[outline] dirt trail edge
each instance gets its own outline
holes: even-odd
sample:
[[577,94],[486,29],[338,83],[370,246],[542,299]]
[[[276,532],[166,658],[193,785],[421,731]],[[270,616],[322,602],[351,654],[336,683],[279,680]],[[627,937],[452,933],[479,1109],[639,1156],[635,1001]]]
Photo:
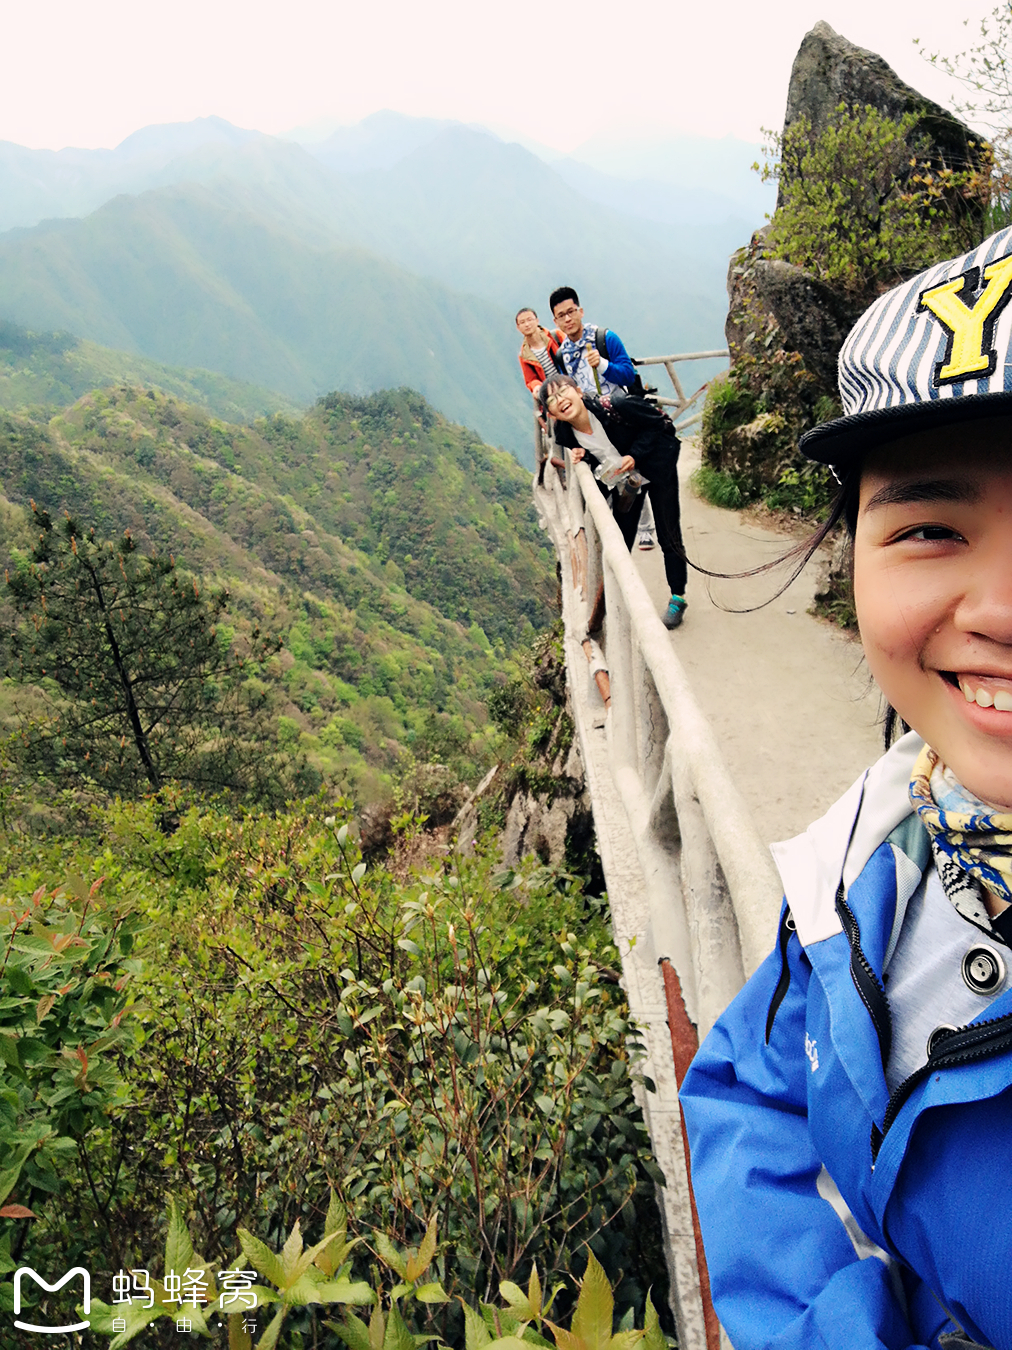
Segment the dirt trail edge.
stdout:
[[[784,579],[775,573],[737,581],[711,579],[689,569],[688,610],[682,627],[671,634],[671,642],[685,668],[700,705],[711,722],[728,765],[753,813],[761,835],[768,843],[800,833],[831,804],[881,752],[881,696],[871,680],[858,640],[809,615],[823,562],[816,559],[782,596],[752,613],[732,613],[720,606],[739,608],[763,603]],[[697,442],[684,443],[680,465],[683,536],[689,560],[716,571],[739,572],[780,556],[793,542],[786,535],[761,528],[737,512],[714,507],[697,498],[688,479],[700,460]],[[634,549],[634,556],[660,613],[667,599],[660,549],[644,553]]]

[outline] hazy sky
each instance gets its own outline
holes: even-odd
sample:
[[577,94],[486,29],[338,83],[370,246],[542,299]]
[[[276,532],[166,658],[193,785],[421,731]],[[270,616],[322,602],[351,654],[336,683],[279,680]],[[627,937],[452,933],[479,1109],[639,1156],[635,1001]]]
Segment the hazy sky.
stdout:
[[177,0],[49,0],[46,4],[3,0],[4,77],[0,85],[0,139],[46,148],[113,146],[139,126],[217,114],[239,125],[275,133],[328,117],[351,123],[380,108],[510,127],[563,151],[573,148],[602,128],[654,136],[680,131],[760,139],[759,127],[781,124],[791,62],[804,33],[821,17],[852,41],[881,53],[906,80],[944,102],[952,86],[926,67],[911,42],[952,53],[972,44],[980,18],[993,10],[995,0],[851,0],[639,0],[627,6],[612,0],[577,0],[549,6],[469,0]]

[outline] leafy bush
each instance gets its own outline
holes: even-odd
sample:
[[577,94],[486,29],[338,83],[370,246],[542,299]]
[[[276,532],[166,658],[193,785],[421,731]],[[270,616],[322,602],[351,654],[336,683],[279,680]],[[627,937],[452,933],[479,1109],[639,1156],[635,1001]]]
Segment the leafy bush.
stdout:
[[719,476],[698,479],[701,492],[730,505],[737,489],[742,503],[761,500],[772,508],[820,518],[836,492],[828,471],[806,464],[796,449],[805,430],[842,412],[830,374],[833,352],[815,348],[809,370],[802,352],[793,349],[761,293],[754,271],[762,260],[780,260],[806,270],[832,289],[834,320],[844,329],[878,293],[929,264],[970,246],[978,237],[989,192],[989,148],[967,142],[965,163],[943,164],[917,129],[921,114],[912,111],[894,122],[870,106],[852,108],[841,102],[817,137],[807,119],[799,118],[782,133],[768,133],[773,160],[761,173],[779,181],[779,204],[769,226],[731,260],[736,292],[732,368],[709,389],[703,420],[703,464]]
[[797,468],[791,467],[783,469],[775,485],[764,493],[764,502],[772,508],[810,516],[824,509],[828,503],[827,499],[835,495],[835,485],[823,466],[804,460]]
[[756,413],[757,398],[740,379],[727,372],[711,381],[708,389],[703,411],[702,432],[705,442],[710,443],[720,440],[724,433],[748,422]]
[[266,1237],[280,1242],[297,1218],[307,1225],[322,1219],[307,1197],[332,1187],[363,1230],[379,1228],[407,1246],[434,1216],[448,1241],[441,1274],[448,1289],[488,1294],[503,1279],[527,1278],[536,1261],[549,1279],[566,1273],[588,1243],[616,1282],[622,1307],[642,1306],[647,1284],[665,1282],[653,1186],[660,1180],[636,1104],[630,1055],[635,1048],[602,903],[585,897],[578,881],[534,866],[496,876],[490,857],[430,859],[414,870],[366,868],[347,828],[306,814],[229,816],[177,806],[178,828],[167,839],[157,827],[160,809],[151,803],[112,807],[104,818],[107,846],[102,861],[135,886],[146,921],[141,1046],[120,1061],[131,1094],[89,1141],[87,1188],[79,1185],[33,1227],[34,1243],[66,1241],[68,1232],[90,1234],[93,1261],[135,1266],[151,1246],[166,1191],[174,1191],[194,1218],[198,1246],[212,1260],[225,1260],[249,1216],[266,1213]]
[[717,469],[708,464],[701,464],[693,473],[691,479],[692,485],[701,497],[712,504],[725,509],[737,509],[745,504],[745,498],[740,486],[730,474]]
[[528,682],[519,677],[515,678],[493,687],[488,697],[486,705],[490,721],[508,736],[515,737],[519,735],[524,722],[530,710],[531,698]]
[[[92,1303],[91,1330],[113,1337],[110,1350],[119,1350],[157,1322],[175,1321],[178,1330],[211,1338],[211,1327],[227,1319],[230,1350],[251,1350],[259,1310],[268,1309],[273,1315],[257,1342],[257,1350],[275,1350],[288,1317],[309,1312],[313,1347],[343,1342],[348,1350],[409,1350],[439,1336],[413,1335],[405,1318],[416,1323],[427,1308],[450,1301],[440,1279],[431,1277],[444,1263],[437,1255],[437,1230],[430,1219],[418,1248],[402,1249],[380,1230],[371,1234],[372,1251],[388,1272],[384,1281],[375,1263],[370,1268],[374,1286],[352,1274],[353,1261],[361,1265],[361,1239],[347,1240],[347,1214],[332,1194],[321,1240],[305,1250],[298,1220],[278,1253],[244,1228],[237,1235],[243,1253],[216,1277],[196,1251],[175,1199],[170,1199],[162,1278],[151,1277],[153,1265],[116,1275],[113,1304]],[[553,1342],[562,1350],[629,1350],[642,1340],[645,1350],[668,1350],[653,1301],[646,1296],[643,1329],[634,1329],[631,1308],[615,1327],[614,1296],[604,1271],[591,1252],[588,1257],[568,1330],[551,1319],[560,1285],[545,1294],[537,1268],[532,1271],[525,1293],[514,1281],[503,1281],[498,1288],[506,1307],[462,1299],[465,1350],[515,1350],[520,1344],[551,1349]],[[317,1322],[316,1308],[346,1307],[340,1322]],[[362,1305],[373,1307],[368,1323],[348,1308]],[[292,1343],[301,1347],[305,1339],[296,1329]]]
[[[811,122],[802,116],[782,133],[767,132],[776,160],[765,168],[762,177],[780,180],[780,197],[767,239],[768,255],[807,269],[842,294],[870,302],[875,295],[938,260],[968,249],[979,237],[980,211],[989,199],[989,159],[983,170],[972,164],[948,165],[931,161],[926,139],[916,133],[920,115],[913,111],[894,121],[869,105],[859,108],[840,103],[822,134],[813,138]],[[976,201],[978,211],[967,210]]]
[[128,1093],[115,1058],[133,1044],[136,1030],[132,1020],[123,1021],[131,997],[126,985],[141,969],[132,953],[140,922],[137,916],[101,900],[101,877],[90,885],[78,875],[51,891],[43,885],[26,895],[24,885],[8,885],[0,899],[0,1061],[4,1065],[0,1094],[0,1274],[14,1269],[37,1207],[55,1206],[74,1184],[88,1184],[87,1150],[105,1124],[107,1113],[125,1101]]
[[775,345],[777,335],[773,319],[766,320],[768,342],[755,332],[748,346],[736,350],[734,366],[709,390],[703,418],[703,462],[692,478],[698,493],[715,505],[735,509],[759,500],[774,509],[785,509],[817,517],[825,511],[835,494],[835,483],[828,471],[803,459],[796,448],[799,437],[810,425],[839,413],[837,401],[823,393],[798,354]]

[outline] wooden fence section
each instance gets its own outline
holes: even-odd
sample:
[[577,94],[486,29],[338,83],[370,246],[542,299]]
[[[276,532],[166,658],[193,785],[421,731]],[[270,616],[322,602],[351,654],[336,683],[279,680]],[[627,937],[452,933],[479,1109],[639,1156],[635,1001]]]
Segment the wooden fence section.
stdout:
[[[676,1089],[697,1043],[771,947],[782,890],[773,862],[722,759],[712,731],[697,704],[676,654],[678,636],[666,632],[588,465],[573,466],[567,454],[564,467],[545,463],[541,483],[535,476],[534,501],[560,561],[567,672],[575,724],[592,801],[598,842],[632,1014],[643,1031],[648,1054],[643,1070],[657,1088],[641,1095],[655,1154],[668,1182],[659,1195],[666,1231],[672,1302],[681,1350],[717,1350],[720,1334],[712,1313],[688,1176]],[[661,357],[641,363],[672,365],[689,357]]]
[[698,400],[708,387],[708,381],[702,384],[689,396],[685,395],[676,367],[678,362],[708,359],[729,358],[729,350],[725,348],[706,352],[639,358],[632,358],[634,367],[664,365],[677,397],[673,398],[658,393],[651,396],[654,402],[672,408],[678,429],[681,433],[702,419],[701,412],[688,419],[684,417],[685,412]]

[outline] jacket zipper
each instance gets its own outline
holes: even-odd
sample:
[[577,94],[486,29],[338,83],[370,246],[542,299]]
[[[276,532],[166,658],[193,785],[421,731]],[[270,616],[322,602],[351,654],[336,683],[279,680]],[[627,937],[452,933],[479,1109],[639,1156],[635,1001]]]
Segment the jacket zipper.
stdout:
[[1012,1050],[1012,1013],[993,1019],[952,1031],[940,1031],[927,1061],[898,1085],[889,1098],[882,1129],[873,1123],[871,1134],[872,1161],[874,1165],[883,1140],[909,1097],[917,1086],[938,1069],[959,1067]]
[[[873,1169],[884,1138],[906,1101],[918,1085],[938,1069],[959,1067],[1012,1050],[1012,1012],[996,1019],[948,1032],[940,1032],[927,1061],[898,1085],[889,1098],[882,1128],[873,1122],[871,1132],[871,1156]],[[891,1013],[884,988],[861,947],[859,926],[846,898],[842,879],[836,894],[836,908],[851,949],[850,969],[856,987],[869,1013],[879,1040],[883,1071],[888,1062],[892,1036]]]
[[891,1013],[884,988],[862,949],[858,923],[845,897],[844,885],[841,879],[836,896],[836,909],[849,942],[851,952],[850,967],[853,980],[858,992],[868,1011],[878,1037],[883,1070],[887,1065],[891,1048],[892,1032]]
[[781,961],[780,975],[769,1006],[765,1031],[765,1044],[769,1045],[771,1035],[776,1015],[788,991],[790,983],[790,972],[787,954],[787,947],[792,933],[796,931],[796,926],[788,906],[781,919],[778,937],[778,944]]

